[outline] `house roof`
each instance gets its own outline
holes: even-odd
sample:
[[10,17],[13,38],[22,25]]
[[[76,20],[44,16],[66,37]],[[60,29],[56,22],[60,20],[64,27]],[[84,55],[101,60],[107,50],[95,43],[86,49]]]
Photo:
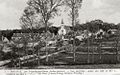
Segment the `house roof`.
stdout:
[[107,31],[117,31],[117,29],[110,29]]

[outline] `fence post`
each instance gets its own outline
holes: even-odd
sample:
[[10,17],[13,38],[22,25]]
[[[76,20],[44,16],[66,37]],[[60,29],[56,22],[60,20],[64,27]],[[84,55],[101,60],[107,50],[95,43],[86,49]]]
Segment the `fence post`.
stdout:
[[45,48],[46,54],[46,61],[48,64],[48,53],[47,44]]
[[119,39],[120,38],[116,39],[116,63],[120,62],[119,61]]
[[100,63],[102,63],[101,58],[103,57],[101,56],[102,54],[101,50],[102,52],[101,48],[102,44],[101,45],[101,40],[100,38],[99,45],[99,55]]
[[76,54],[75,43],[75,37],[74,39],[75,35],[75,32],[73,32],[73,58],[75,63],[76,59]]
[[[20,53],[18,53],[19,55],[19,68],[21,68],[21,62],[20,57]],[[17,51],[21,49],[17,48],[18,50]]]
[[[94,49],[95,49],[93,45],[93,47],[92,50],[93,48],[92,53],[92,63],[94,63]],[[94,40],[93,34],[92,37],[92,44],[94,44],[93,38]]]
[[118,41],[116,41],[116,47],[117,45],[116,49],[117,47],[116,52],[116,57],[117,63],[119,61],[118,54]]
[[[46,39],[45,51],[46,55],[46,61],[47,65],[48,63],[49,58],[48,60],[48,54],[47,43],[48,39],[47,41]],[[47,31],[46,29],[45,38],[47,39],[48,35],[47,36]]]
[[90,53],[89,49],[90,45],[90,41],[88,35],[89,37],[89,25],[87,28],[87,50],[88,50],[87,54],[88,58],[87,61],[88,65],[90,62],[90,57],[89,59],[90,55],[89,53]]
[[119,42],[120,38],[119,40],[120,36],[120,27],[119,25],[117,32],[118,35],[116,36],[118,36],[116,42],[116,49],[117,47],[116,52],[116,58],[118,64],[120,62],[119,59],[120,58],[119,55]]
[[74,56],[74,63],[76,60],[76,53],[75,46],[73,44]]
[[39,49],[37,49],[38,53],[37,57],[38,55],[38,66],[40,66],[40,54]]

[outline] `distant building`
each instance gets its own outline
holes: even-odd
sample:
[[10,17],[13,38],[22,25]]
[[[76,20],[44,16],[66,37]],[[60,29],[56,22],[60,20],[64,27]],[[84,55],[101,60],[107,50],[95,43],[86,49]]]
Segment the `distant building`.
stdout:
[[98,38],[102,39],[103,37],[104,34],[105,36],[105,31],[104,31],[101,29],[95,33],[95,38],[98,39]]
[[5,36],[2,41],[5,43],[9,43],[9,41]]
[[113,35],[117,33],[119,31],[116,29],[110,29],[107,31],[108,33]]
[[22,37],[22,33],[14,33],[12,37],[12,39],[17,38],[21,38]]
[[60,35],[66,35],[69,31],[70,33],[70,26],[69,26],[65,24],[64,23],[62,18],[61,23],[61,25],[59,30],[58,33]]
[[81,40],[86,39],[92,36],[92,33],[87,30],[83,30],[85,31],[79,31],[79,35],[78,32],[75,38],[79,39],[79,41],[83,41]]
[[4,37],[2,34],[2,32],[0,32],[0,41],[7,43],[10,41],[7,39],[7,37]]
[[58,33],[61,37],[62,35],[62,39],[65,37],[63,36],[70,32],[70,26],[65,25],[63,21],[63,18],[61,21],[61,25],[59,31],[58,29]]

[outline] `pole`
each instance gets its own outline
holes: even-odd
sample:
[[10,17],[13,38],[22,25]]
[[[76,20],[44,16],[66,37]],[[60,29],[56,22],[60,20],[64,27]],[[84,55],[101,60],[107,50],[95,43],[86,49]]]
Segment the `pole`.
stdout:
[[[90,45],[89,38],[87,38],[87,50],[88,50],[87,54],[88,56],[87,63],[90,63],[90,61],[89,58],[90,60],[89,56],[90,58],[89,52],[90,54],[89,47]],[[87,37],[88,35],[89,25],[87,28]]]

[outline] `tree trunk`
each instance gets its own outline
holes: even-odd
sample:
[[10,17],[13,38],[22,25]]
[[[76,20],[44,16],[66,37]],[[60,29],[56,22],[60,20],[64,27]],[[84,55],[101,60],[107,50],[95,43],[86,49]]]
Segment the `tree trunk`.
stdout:
[[[47,44],[47,40],[46,42],[45,50],[46,52],[46,61],[47,63],[49,59],[48,58],[48,53]],[[45,38],[49,37],[47,35],[47,28],[48,30],[47,23],[49,21],[45,21],[45,25],[46,31],[45,30],[46,34]]]
[[[73,29],[74,31],[75,21],[75,11],[74,4],[72,4],[73,8],[72,6],[72,14],[71,12],[72,16],[72,23]],[[75,37],[75,31],[73,34],[73,53],[74,63],[76,60],[76,55],[75,44],[75,40],[74,35]]]

